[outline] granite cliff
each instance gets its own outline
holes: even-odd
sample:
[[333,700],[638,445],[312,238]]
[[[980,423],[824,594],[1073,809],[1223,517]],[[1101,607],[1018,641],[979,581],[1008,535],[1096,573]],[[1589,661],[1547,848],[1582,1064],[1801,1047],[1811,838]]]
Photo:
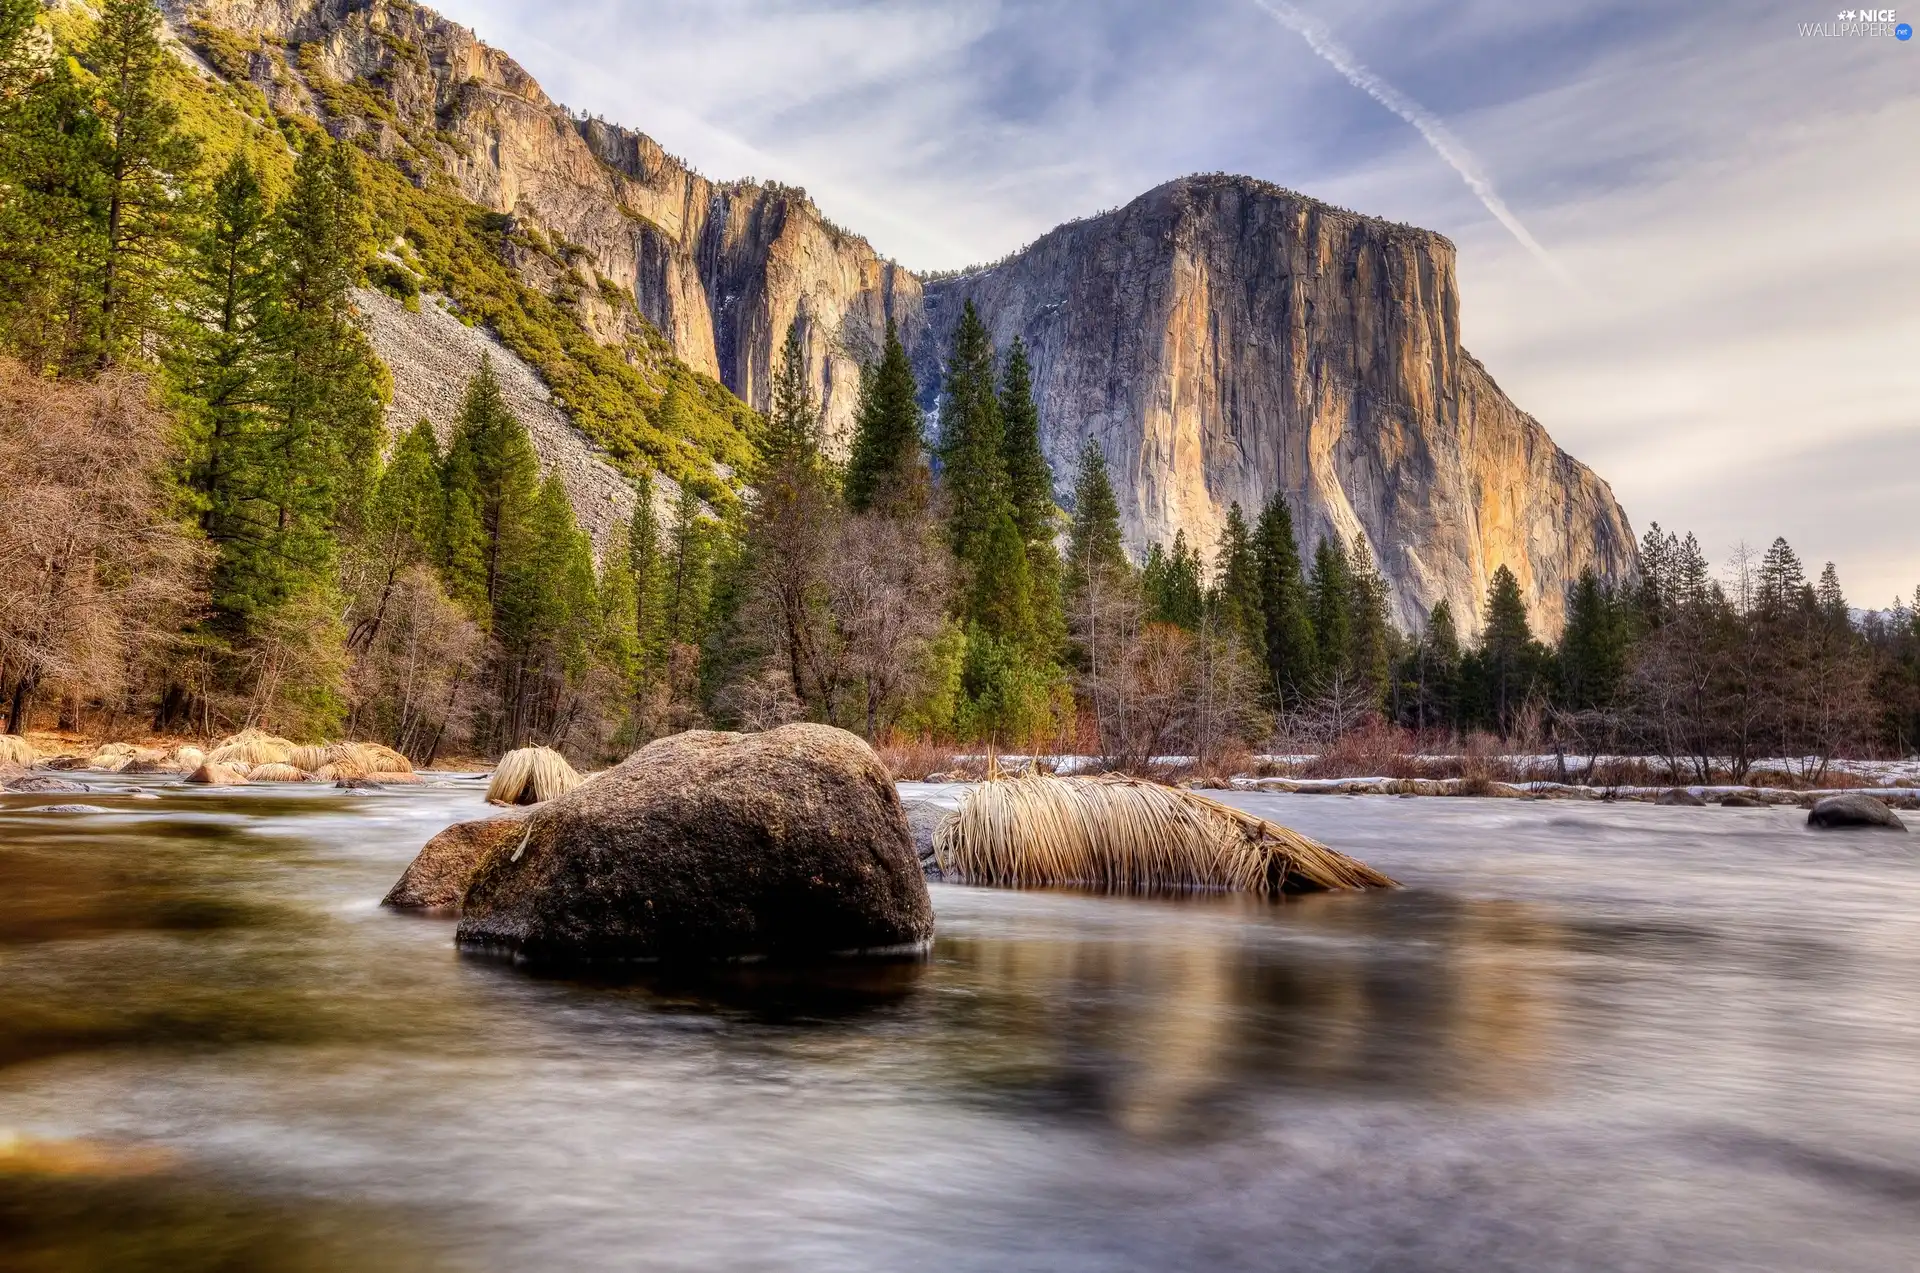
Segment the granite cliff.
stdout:
[[[973,299],[1002,343],[1019,333],[1033,346],[1047,451],[1064,497],[1082,439],[1097,437],[1113,470],[1133,548],[1181,531],[1210,549],[1231,502],[1253,511],[1274,491],[1288,494],[1305,544],[1322,534],[1365,535],[1391,584],[1399,620],[1414,624],[1442,597],[1469,623],[1497,566],[1513,568],[1544,632],[1558,631],[1564,583],[1586,567],[1618,580],[1633,568],[1632,533],[1607,487],[1511,403],[1460,344],[1453,246],[1439,235],[1356,215],[1245,177],[1188,178],[1162,186],[1116,212],[1061,227],[997,266],[924,283],[824,217],[801,190],[776,184],[708,181],[643,135],[556,105],[517,64],[458,25],[402,0],[165,0],[173,27],[223,75],[252,83],[281,112],[307,114],[397,165],[422,187],[445,188],[540,235],[555,251],[516,253],[512,262],[531,287],[566,297],[575,321],[610,347],[650,340],[758,408],[766,405],[771,363],[790,323],[799,319],[833,443],[845,444],[861,365],[891,314],[901,326],[933,405],[941,346],[965,299]],[[395,367],[397,383],[434,374]],[[607,504],[599,481],[581,498]]]

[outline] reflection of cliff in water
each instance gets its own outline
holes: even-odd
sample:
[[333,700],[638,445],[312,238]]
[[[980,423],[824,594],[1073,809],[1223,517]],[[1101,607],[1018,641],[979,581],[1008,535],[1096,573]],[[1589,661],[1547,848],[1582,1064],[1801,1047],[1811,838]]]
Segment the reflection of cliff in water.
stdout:
[[1555,1017],[1548,956],[1563,944],[1553,926],[1519,904],[1402,894],[1294,899],[1272,924],[1272,904],[1221,898],[1102,904],[1130,907],[1124,924],[1102,923],[1097,934],[1078,924],[1055,940],[966,938],[941,941],[936,956],[959,966],[952,980],[972,992],[939,1004],[992,1044],[942,1059],[942,1069],[1001,1101],[1105,1118],[1143,1136],[1201,1128],[1269,1088],[1301,1087],[1353,1094],[1412,1091],[1433,1099],[1484,1100],[1541,1085]]

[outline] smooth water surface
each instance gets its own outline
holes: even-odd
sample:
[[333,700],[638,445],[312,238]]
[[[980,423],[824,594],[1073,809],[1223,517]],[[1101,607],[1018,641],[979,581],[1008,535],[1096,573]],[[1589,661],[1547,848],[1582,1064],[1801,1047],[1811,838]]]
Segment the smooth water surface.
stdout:
[[[743,1270],[1904,1269],[1920,1262],[1920,840],[1899,834],[1808,832],[1801,813],[1509,801],[1263,796],[1233,798],[1399,876],[1404,892],[1259,903],[1232,897],[1156,900],[933,887],[940,936],[927,964],[803,971],[742,968],[718,980],[554,979],[454,952],[451,922],[381,912],[376,901],[435,829],[483,811],[476,783],[385,793],[258,789],[0,798],[0,1269],[739,1269]],[[80,800],[103,813],[36,812]]]

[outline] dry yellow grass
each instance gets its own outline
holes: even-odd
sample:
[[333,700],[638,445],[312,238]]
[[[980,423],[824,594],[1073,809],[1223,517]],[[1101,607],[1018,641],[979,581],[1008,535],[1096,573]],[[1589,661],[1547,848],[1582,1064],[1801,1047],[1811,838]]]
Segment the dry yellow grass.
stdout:
[[290,749],[288,763],[304,771],[311,772],[319,769],[327,763],[326,748],[322,746],[304,745],[296,745]]
[[501,758],[489,782],[487,801],[503,805],[537,804],[553,799],[579,786],[585,779],[557,752],[543,746],[511,751]]
[[23,738],[15,735],[0,735],[0,763],[30,765],[39,757],[35,748]]
[[1129,892],[1242,891],[1260,895],[1395,886],[1389,877],[1293,831],[1192,792],[1122,777],[1076,778],[1024,776],[989,780],[976,787],[959,810],[945,818],[935,833],[936,858],[945,873],[967,882],[1008,887],[1079,886]]
[[295,745],[288,740],[257,729],[248,729],[222,740],[206,757],[207,762],[218,764],[241,762],[251,765],[290,764]]
[[298,783],[308,781],[308,774],[294,766],[281,764],[266,764],[253,769],[248,777],[251,782],[262,783]]

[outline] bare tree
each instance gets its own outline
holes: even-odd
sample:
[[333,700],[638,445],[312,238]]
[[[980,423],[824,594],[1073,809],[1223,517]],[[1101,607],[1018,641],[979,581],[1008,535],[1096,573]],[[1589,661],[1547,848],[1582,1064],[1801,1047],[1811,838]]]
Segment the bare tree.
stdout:
[[838,677],[857,687],[865,736],[872,741],[893,725],[910,699],[925,687],[929,649],[941,631],[953,570],[951,557],[931,522],[862,515],[845,521],[828,573],[829,604],[838,632],[843,671]]
[[24,730],[40,689],[117,702],[129,685],[128,676],[171,639],[197,604],[205,548],[170,516],[171,421],[151,404],[148,387],[137,377],[118,372],[90,384],[50,384],[11,360],[0,360],[0,582],[0,688],[10,730]]

